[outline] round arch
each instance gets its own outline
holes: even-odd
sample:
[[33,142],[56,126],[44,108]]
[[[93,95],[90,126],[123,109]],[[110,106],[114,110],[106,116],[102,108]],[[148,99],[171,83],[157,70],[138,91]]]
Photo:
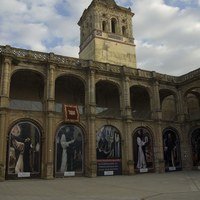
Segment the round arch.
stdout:
[[76,73],[77,74],[73,73],[69,72],[70,73],[62,73],[56,76],[55,78],[55,82],[60,78],[64,77],[68,78],[66,77],[71,77],[76,79],[82,82],[84,86],[85,89],[86,85],[86,80],[80,75]]
[[192,159],[192,164],[193,168],[198,169],[200,169],[200,127],[197,127],[193,128],[193,129],[190,134],[190,138],[191,150],[192,156],[191,161]]
[[152,171],[154,170],[154,154],[153,149],[154,141],[152,132],[150,128],[148,127],[140,126],[142,127],[137,127],[133,132],[132,136],[133,140],[133,147],[134,165],[135,171],[140,173]]
[[184,94],[185,110],[185,111],[187,114],[189,119],[192,120],[196,120],[200,119],[200,88],[199,86],[197,87],[193,87],[187,90]]
[[97,115],[112,116],[117,116],[117,117],[121,115],[120,106],[121,108],[121,97],[119,89],[119,85],[111,81],[104,80],[100,80],[102,81],[98,81],[95,85],[96,101],[96,111]]
[[81,78],[76,78],[78,77],[70,74],[64,75],[63,73],[63,75],[56,78],[55,85],[55,100],[56,104],[55,108],[56,112],[62,112],[63,104],[66,104],[75,105],[79,107],[80,114],[82,114],[84,113],[85,101],[85,85]]
[[55,176],[58,177],[74,176],[81,175],[84,173],[84,150],[85,132],[84,132],[82,127],[78,124],[67,123],[63,123],[58,126],[58,127],[55,134],[55,166],[54,168]]
[[45,78],[46,74],[43,72],[37,69],[33,68],[28,68],[28,69],[23,67],[19,67],[21,66],[14,68],[12,72],[11,73],[11,79],[12,77],[12,76],[19,72],[28,72],[37,74],[43,77],[43,80]]
[[159,92],[160,99],[160,103],[162,114],[162,118],[165,120],[169,121],[176,120],[177,118],[177,95],[173,90],[167,89],[160,89]]
[[121,86],[119,82],[113,80],[109,80],[106,78],[100,78],[96,80],[95,85],[97,85],[99,83],[104,82],[117,87],[119,92],[120,95],[122,90],[121,87]]
[[180,138],[178,132],[175,128],[171,127],[170,127],[163,129],[163,150],[165,165],[165,170],[166,172],[173,171],[178,171],[182,169],[181,153],[180,146]]
[[15,121],[10,128],[8,132],[7,155],[7,159],[6,176],[8,179],[13,178],[28,178],[39,177],[41,173],[41,154],[42,136],[42,132],[41,128],[38,124],[38,123],[28,119],[21,119],[16,121]]
[[134,118],[143,119],[150,119],[151,117],[151,100],[148,88],[140,85],[132,85],[130,88],[130,102],[132,111],[132,115]]
[[104,125],[97,131],[96,136],[96,146],[97,166],[97,174],[98,176],[111,175],[121,175],[122,173],[122,163],[121,144],[121,135],[119,131],[115,126],[109,125]]
[[44,80],[44,76],[40,73],[36,71],[30,70],[18,70],[12,74],[10,84],[10,91],[9,95],[10,99],[10,108],[15,109],[27,110],[42,111],[43,107],[44,97],[45,99],[44,90],[44,84],[45,86]]
[[117,19],[114,17],[112,17],[110,23],[111,21],[111,33],[117,33],[118,23]]

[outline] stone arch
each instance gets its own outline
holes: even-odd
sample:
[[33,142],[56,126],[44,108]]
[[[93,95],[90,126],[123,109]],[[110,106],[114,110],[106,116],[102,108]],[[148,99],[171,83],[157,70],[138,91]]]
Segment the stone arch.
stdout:
[[8,133],[7,156],[7,164],[6,171],[7,177],[8,179],[13,178],[27,178],[40,177],[41,171],[41,158],[42,152],[41,148],[42,144],[42,130],[38,123],[32,120],[28,119],[21,119],[16,121],[15,121],[10,128]]
[[181,153],[180,144],[180,137],[177,130],[175,128],[171,127],[168,127],[163,130],[163,150],[165,165],[165,170],[166,172],[173,171],[177,171],[182,169]]
[[103,80],[101,80],[97,82],[95,86],[96,90],[95,89],[96,95],[96,111],[97,115],[110,116],[120,116],[120,94],[118,85],[111,81]]
[[83,127],[78,124],[68,123],[61,123],[58,127],[55,134],[55,165],[54,169],[56,178],[57,177],[61,177],[72,176],[83,175],[84,171],[85,153],[85,146],[84,148],[85,140],[85,132],[83,128]]
[[107,28],[108,25],[106,21],[104,19],[102,22],[102,30],[103,32],[107,32],[108,26]]
[[186,92],[184,96],[185,101],[186,105],[186,111],[188,115],[188,118],[191,120],[195,120],[200,119],[200,87],[195,87],[191,88],[187,91]]
[[193,129],[190,134],[190,138],[191,150],[191,155],[192,165],[194,169],[200,169],[200,128],[199,126],[194,128]]
[[121,136],[120,132],[115,126],[109,125],[104,125],[97,131],[96,136],[96,146],[97,166],[97,175],[101,176],[104,175],[121,175],[122,173],[122,161],[121,142]]
[[43,107],[44,93],[44,78],[42,74],[37,71],[31,70],[18,70],[13,73],[11,77],[10,88],[10,95],[9,93],[10,99],[10,108],[15,109],[29,110],[42,111]]
[[151,102],[149,92],[147,88],[143,86],[139,85],[134,85],[130,87],[130,100],[132,112],[132,116],[135,118],[142,119],[147,119],[151,118]]
[[67,104],[76,105],[79,107],[80,114],[82,114],[84,113],[85,101],[85,85],[83,81],[79,78],[77,78],[77,76],[67,74],[63,74],[63,75],[56,78],[55,83],[55,93],[56,111],[61,113],[63,104]]
[[134,165],[135,171],[140,173],[142,172],[146,172],[153,171],[154,167],[154,154],[153,150],[154,140],[152,132],[150,128],[141,126],[142,127],[137,127],[133,132],[132,137],[133,149],[133,153]]
[[121,32],[122,30],[122,35],[125,36],[127,35],[127,30],[125,26],[122,26]]
[[117,19],[113,17],[111,19],[111,32],[113,33],[117,33],[117,27],[118,23],[117,25]]
[[174,91],[173,91],[169,89],[161,89],[159,90],[160,102],[162,114],[162,119],[164,120],[168,120],[172,121],[177,119],[177,97]]

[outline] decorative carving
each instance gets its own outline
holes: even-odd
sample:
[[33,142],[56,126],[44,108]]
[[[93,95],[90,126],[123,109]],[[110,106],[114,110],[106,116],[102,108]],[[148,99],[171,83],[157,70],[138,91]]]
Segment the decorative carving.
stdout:
[[[195,70],[184,75],[177,77],[164,74],[157,73],[139,69],[134,69],[122,66],[108,64],[94,61],[92,68],[95,68],[101,71],[116,73],[121,74],[122,70],[125,73],[138,78],[147,78],[151,79],[151,78],[162,81],[173,83],[180,83],[191,80],[192,79],[200,76],[200,69]],[[27,50],[23,49],[15,48],[8,46],[0,46],[0,54],[8,56],[18,58],[24,58],[33,60],[38,61],[47,61],[54,62],[59,65],[60,64],[68,66],[72,66],[85,68],[89,66],[89,61],[64,56],[56,55],[53,53],[45,53],[34,51]]]

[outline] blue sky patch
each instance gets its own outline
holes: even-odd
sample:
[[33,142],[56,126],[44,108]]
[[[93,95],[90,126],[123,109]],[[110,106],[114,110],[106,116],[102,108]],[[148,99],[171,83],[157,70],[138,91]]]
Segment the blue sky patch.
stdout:
[[185,9],[189,7],[191,8],[192,7],[197,7],[198,5],[198,1],[196,0],[164,0],[165,4],[171,6],[175,7],[179,7],[181,9]]

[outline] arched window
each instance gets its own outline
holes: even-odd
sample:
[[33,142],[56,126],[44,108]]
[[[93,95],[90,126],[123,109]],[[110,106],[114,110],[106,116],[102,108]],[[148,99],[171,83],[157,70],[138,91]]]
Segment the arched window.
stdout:
[[107,28],[106,21],[103,21],[102,24],[102,31],[107,31]]
[[116,33],[117,29],[117,20],[114,18],[112,18],[111,21],[111,31],[112,33]]
[[125,36],[126,34],[126,27],[124,26],[122,26],[122,35]]

